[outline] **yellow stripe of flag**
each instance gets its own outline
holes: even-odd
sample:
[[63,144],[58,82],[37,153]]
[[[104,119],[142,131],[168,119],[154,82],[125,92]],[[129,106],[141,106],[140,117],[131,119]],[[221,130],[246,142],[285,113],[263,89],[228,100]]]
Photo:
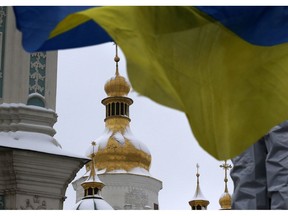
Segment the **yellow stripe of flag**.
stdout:
[[85,11],[80,14],[92,19],[104,28],[119,45],[125,54],[127,61],[127,68],[130,81],[135,90],[159,103],[185,112],[195,136],[199,143],[205,150],[218,159],[228,159],[239,154],[256,141],[274,126],[288,118],[288,65],[287,44],[268,47],[254,46],[244,41],[217,22],[213,22],[202,14],[192,7],[101,7]]

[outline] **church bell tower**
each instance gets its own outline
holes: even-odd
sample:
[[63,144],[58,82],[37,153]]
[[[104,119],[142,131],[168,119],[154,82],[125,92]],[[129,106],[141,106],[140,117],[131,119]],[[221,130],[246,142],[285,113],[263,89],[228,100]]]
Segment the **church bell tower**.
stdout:
[[[130,85],[124,77],[119,74],[118,65],[119,60],[117,46],[116,44],[116,55],[114,59],[116,63],[116,69],[115,76],[108,80],[104,87],[107,97],[101,101],[105,108],[106,112],[105,123],[105,131],[99,138],[95,140],[97,147],[95,150],[95,167],[99,170],[98,175],[101,180],[105,185],[102,191],[103,198],[115,209],[159,209],[158,197],[158,193],[162,188],[162,182],[152,177],[149,171],[152,157],[146,145],[135,138],[130,128],[129,106],[134,102],[128,95],[130,91]],[[81,178],[73,183],[74,188],[77,192],[77,201],[83,197],[83,191],[80,186],[85,179]],[[87,156],[91,158],[93,152],[91,146],[87,152]],[[87,172],[91,169],[91,162],[86,165]]]
[[15,23],[15,19],[12,7],[5,7],[1,6],[0,9],[0,183],[0,209],[63,209],[63,203],[65,199],[65,192],[68,185],[75,176],[78,171],[89,159],[81,157],[67,152],[63,150],[57,140],[53,137],[56,132],[53,126],[57,120],[57,115],[55,111],[56,106],[57,52],[44,52],[28,53],[23,50],[21,43],[21,34],[16,28]]

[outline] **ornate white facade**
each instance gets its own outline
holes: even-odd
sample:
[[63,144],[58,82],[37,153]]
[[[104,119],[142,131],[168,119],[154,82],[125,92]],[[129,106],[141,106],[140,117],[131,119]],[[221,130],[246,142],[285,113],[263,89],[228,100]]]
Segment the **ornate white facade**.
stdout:
[[16,30],[14,14],[11,7],[0,7],[0,209],[62,209],[67,186],[73,179],[78,171],[88,160],[87,158],[78,156],[64,151],[59,143],[53,137],[56,132],[53,127],[57,120],[57,114],[55,113],[57,66],[57,52],[39,52],[30,54],[24,51],[21,44],[21,34]]
[[[97,174],[102,182],[105,183],[105,187],[102,189],[101,193],[103,197],[115,210],[119,210],[123,209],[128,210],[150,210],[159,208],[158,198],[158,194],[162,187],[162,182],[156,179],[149,176],[145,176],[128,173],[107,173],[103,174]],[[73,186],[76,191],[76,203],[84,196],[84,192],[82,186],[81,188],[81,183],[85,181],[86,177],[82,177],[77,180],[73,182]]]

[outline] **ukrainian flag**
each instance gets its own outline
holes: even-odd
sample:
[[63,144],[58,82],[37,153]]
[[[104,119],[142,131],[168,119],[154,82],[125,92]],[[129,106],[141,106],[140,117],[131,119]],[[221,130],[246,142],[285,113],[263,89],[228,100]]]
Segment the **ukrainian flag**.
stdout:
[[[24,49],[29,52],[42,51],[55,50],[88,46],[112,41],[111,37],[95,22],[90,18],[85,16],[81,16],[80,12],[84,12],[87,10],[96,7],[86,6],[18,6],[14,8],[17,28],[23,33],[22,40]],[[72,21],[67,24],[69,26],[61,26],[60,23],[65,19],[74,14],[77,14],[77,21]],[[61,28],[61,34],[57,34],[57,31],[52,34],[53,31],[57,26]]]
[[[33,32],[34,26],[27,23],[28,18],[21,21],[20,9],[16,7],[17,26],[23,33],[24,46],[29,51],[60,49],[102,43],[113,39],[122,49],[127,60],[127,68],[130,82],[136,91],[159,103],[185,112],[195,136],[201,146],[214,157],[221,160],[230,158],[239,154],[265,134],[274,126],[288,119],[288,16],[288,7],[207,7],[190,7],[186,6],[172,7],[114,7],[96,7],[78,9],[62,16],[57,14],[57,21],[51,23],[49,18],[56,17],[55,13],[47,12],[45,17],[39,19],[48,25],[37,25],[36,31],[42,31],[42,26],[45,34]],[[91,25],[89,28],[91,39],[85,44],[87,35],[85,25]],[[66,42],[65,36],[73,32],[75,39]],[[65,44],[53,43],[62,40]],[[33,22],[39,22],[34,16]],[[27,37],[31,42],[26,42]],[[40,35],[41,39],[36,38]]]

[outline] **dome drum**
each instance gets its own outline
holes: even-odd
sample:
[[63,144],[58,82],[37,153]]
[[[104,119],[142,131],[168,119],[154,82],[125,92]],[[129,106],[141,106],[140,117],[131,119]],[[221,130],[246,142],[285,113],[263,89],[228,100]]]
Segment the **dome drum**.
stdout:
[[193,200],[189,202],[190,207],[191,205],[192,210],[198,210],[207,209],[207,205],[208,206],[210,202],[207,200]]
[[133,100],[127,97],[109,97],[102,100],[102,105],[103,103],[106,107],[106,118],[114,116],[120,116],[129,118],[129,107],[133,102]]

